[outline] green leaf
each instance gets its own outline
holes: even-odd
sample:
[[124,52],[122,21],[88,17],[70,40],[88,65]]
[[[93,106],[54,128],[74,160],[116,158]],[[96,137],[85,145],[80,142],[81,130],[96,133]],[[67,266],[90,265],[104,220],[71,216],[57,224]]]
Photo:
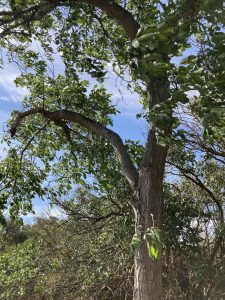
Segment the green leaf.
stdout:
[[181,64],[189,64],[195,62],[196,58],[196,56],[194,55],[189,55],[188,57],[184,58],[181,62]]
[[141,35],[143,36],[138,37],[138,42],[147,42],[153,39],[155,35],[155,34],[151,32],[152,33],[148,33]]
[[147,229],[144,237],[146,241],[148,252],[149,256],[153,259],[160,259],[161,257],[162,247],[162,243],[160,235],[160,230],[154,227]]
[[114,72],[118,75],[120,76],[121,74],[121,69],[119,65],[118,64],[114,64],[113,67]]
[[161,41],[167,43],[169,42],[169,38],[163,33],[157,33],[157,38]]
[[160,259],[159,251],[159,247],[155,246],[157,245],[152,246],[154,245],[150,245],[150,244],[147,240],[147,244],[148,252],[149,256],[154,259],[158,259],[156,260]]
[[174,91],[172,95],[172,103],[177,104],[175,103],[179,102],[184,104],[189,102],[189,98],[188,97],[185,93],[186,92],[180,91]]
[[192,73],[196,75],[201,75],[204,70],[204,68],[202,67],[200,68],[199,68]]

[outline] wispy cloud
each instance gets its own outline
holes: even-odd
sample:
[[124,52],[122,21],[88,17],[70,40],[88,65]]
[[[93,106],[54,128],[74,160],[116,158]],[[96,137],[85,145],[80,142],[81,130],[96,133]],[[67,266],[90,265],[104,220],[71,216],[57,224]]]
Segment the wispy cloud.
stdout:
[[0,101],[12,102],[15,103],[21,102],[22,99],[27,92],[26,88],[17,87],[14,81],[19,75],[20,74],[14,71],[16,70],[12,70],[12,68],[7,69],[9,70],[2,70],[0,74],[0,91],[1,89]]

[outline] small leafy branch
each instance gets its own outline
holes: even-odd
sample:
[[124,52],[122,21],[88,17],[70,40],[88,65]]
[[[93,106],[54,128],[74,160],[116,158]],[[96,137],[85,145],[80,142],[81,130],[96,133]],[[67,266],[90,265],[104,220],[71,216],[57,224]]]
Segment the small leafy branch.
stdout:
[[144,235],[144,240],[146,241],[147,245],[148,253],[151,258],[159,260],[161,258],[162,252],[162,243],[160,230],[156,227],[150,227],[152,228],[147,228],[147,229]]
[[140,244],[142,240],[141,235],[142,237],[142,233],[143,233],[143,240],[146,241],[148,252],[150,258],[158,260],[161,258],[162,254],[162,246],[163,246],[161,238],[161,232],[158,228],[153,226],[154,227],[149,228],[145,231],[144,232],[140,232],[135,233],[130,244],[131,250],[133,252],[135,251]]

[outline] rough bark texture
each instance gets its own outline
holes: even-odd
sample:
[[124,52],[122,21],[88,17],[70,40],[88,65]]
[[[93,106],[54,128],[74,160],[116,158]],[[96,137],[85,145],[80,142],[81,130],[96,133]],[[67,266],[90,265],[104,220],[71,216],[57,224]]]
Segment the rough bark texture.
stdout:
[[[162,224],[163,201],[162,197],[163,189],[163,179],[167,149],[157,144],[154,127],[151,123],[145,153],[139,171],[139,179],[137,195],[137,203],[134,209],[135,211],[136,233],[141,236],[141,242],[135,253],[135,272],[134,293],[133,300],[157,300],[161,299],[162,287],[162,260],[154,260],[149,257],[146,241],[143,238],[145,231],[153,226],[161,230]],[[151,107],[158,103],[164,102],[167,98],[169,85],[167,80],[156,81],[148,84],[149,98],[149,106]]]
[[140,204],[138,209],[136,212],[136,233],[141,232],[141,238],[142,240],[135,254],[135,271],[134,294],[134,300],[156,300],[161,299],[162,281],[162,264],[161,260],[154,260],[149,257],[146,242],[143,238],[143,233],[154,224],[154,226],[161,227],[162,211],[162,179],[158,177],[159,175],[157,171],[149,170],[151,169],[145,170],[140,174],[140,182],[139,180],[140,189],[139,200]]

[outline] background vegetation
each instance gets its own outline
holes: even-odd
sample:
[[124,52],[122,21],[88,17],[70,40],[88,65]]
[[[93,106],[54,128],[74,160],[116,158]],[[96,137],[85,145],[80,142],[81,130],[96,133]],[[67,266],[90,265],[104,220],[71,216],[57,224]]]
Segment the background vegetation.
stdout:
[[[132,299],[133,275],[133,259],[132,238],[134,233],[133,218],[133,213],[127,202],[127,192],[124,193],[124,182],[120,180],[116,184],[123,186],[122,190],[114,189],[106,189],[102,195],[97,195],[90,185],[76,191],[74,197],[76,201],[64,201],[60,206],[64,214],[63,218],[50,217],[36,219],[32,225],[19,225],[9,221],[6,227],[1,230],[0,281],[0,299],[9,300],[47,299],[64,300],[75,299],[79,300],[94,299]],[[205,190],[186,178],[177,179],[172,182],[164,184],[165,209],[164,214],[164,238],[163,299],[223,299],[225,295],[224,278],[225,274],[224,261],[224,244],[220,238],[224,233],[224,226],[221,225],[218,210]],[[202,180],[207,183],[207,187],[222,206],[224,199],[224,188],[220,187],[224,179],[224,167],[213,159],[206,162],[199,160],[198,165]]]

